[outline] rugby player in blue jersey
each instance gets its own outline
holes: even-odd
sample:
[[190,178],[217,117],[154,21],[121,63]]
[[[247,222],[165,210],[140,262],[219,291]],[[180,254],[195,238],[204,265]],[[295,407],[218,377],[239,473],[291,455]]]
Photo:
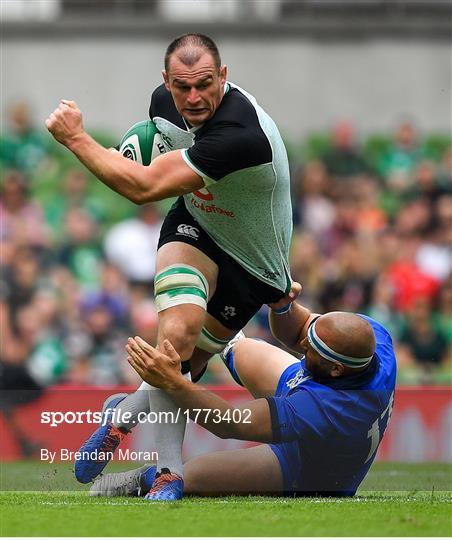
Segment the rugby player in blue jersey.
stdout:
[[[396,362],[391,337],[382,325],[367,316],[341,312],[314,314],[294,300],[300,292],[301,286],[294,282],[290,296],[271,306],[270,322],[273,333],[287,348],[302,354],[300,360],[267,343],[244,338],[231,343],[223,355],[225,363],[237,382],[245,386],[256,399],[235,408],[218,396],[190,382],[181,375],[179,356],[169,342],[165,341],[160,352],[139,338],[130,338],[127,346],[128,360],[143,380],[168,392],[181,409],[208,409],[212,414],[198,414],[196,422],[218,436],[266,443],[252,448],[208,454],[192,459],[184,465],[185,493],[202,495],[235,494],[274,494],[298,496],[353,496],[371,466],[390,418],[393,404],[396,375]],[[91,493],[99,495],[136,495],[157,484],[154,466],[124,473],[105,475],[92,484]]]

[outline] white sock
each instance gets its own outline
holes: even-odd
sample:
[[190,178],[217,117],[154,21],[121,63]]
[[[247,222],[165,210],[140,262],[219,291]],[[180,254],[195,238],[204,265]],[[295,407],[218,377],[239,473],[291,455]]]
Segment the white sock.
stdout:
[[[149,391],[155,389],[145,381],[140,386],[134,393],[130,394],[120,402],[116,408],[119,412],[114,417],[113,425],[118,428],[130,430],[137,424],[137,418],[139,413],[142,412],[146,414],[149,413],[150,408],[149,395]],[[126,422],[124,418],[124,413],[130,413],[130,419]]]
[[[182,451],[182,446],[185,432],[186,418],[184,411],[181,410],[178,416],[178,422],[159,423],[153,424],[158,458],[157,469],[168,468],[171,472],[183,477]],[[170,397],[167,393],[154,387],[149,394],[151,410],[157,413],[162,412],[172,412],[174,421],[176,419],[179,408]],[[183,376],[191,380],[190,372]]]

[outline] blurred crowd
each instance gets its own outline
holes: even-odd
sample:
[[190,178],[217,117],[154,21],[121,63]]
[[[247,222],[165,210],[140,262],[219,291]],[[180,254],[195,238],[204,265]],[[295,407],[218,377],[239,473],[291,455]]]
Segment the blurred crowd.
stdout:
[[291,257],[292,276],[303,284],[303,300],[315,311],[345,310],[364,313],[383,323],[390,331],[396,344],[399,369],[399,383],[451,383],[452,301],[452,153],[451,138],[422,137],[411,120],[402,120],[389,137],[373,137],[360,145],[353,124],[344,121],[335,125],[326,144],[318,141],[314,159],[308,159],[293,173],[294,213],[295,229]]
[[[37,395],[44,388],[57,383],[106,385],[138,383],[136,375],[127,364],[124,348],[128,335],[138,335],[155,344],[157,324],[152,285],[159,228],[170,203],[137,207],[102,186],[65,150],[52,142],[43,128],[35,126],[28,104],[18,103],[8,110],[9,126],[2,136],[0,158],[2,175],[0,209],[1,273],[0,285],[1,359],[2,388],[35,388]],[[388,133],[362,140],[353,124],[344,120],[333,127],[330,133],[314,134],[297,149],[289,145],[292,173],[294,231],[291,259],[292,276],[303,284],[302,301],[315,311],[344,310],[366,313],[388,326],[397,345],[400,373],[398,382],[438,384],[451,382],[450,360],[452,297],[451,256],[452,234],[452,149],[450,137],[421,134],[409,118],[388,129]],[[265,306],[248,326],[246,334],[271,340]],[[218,359],[210,366],[203,382],[230,383],[230,379]],[[105,145],[115,145],[118,141],[99,133],[96,138]],[[4,396],[1,406],[7,410],[9,400]]]

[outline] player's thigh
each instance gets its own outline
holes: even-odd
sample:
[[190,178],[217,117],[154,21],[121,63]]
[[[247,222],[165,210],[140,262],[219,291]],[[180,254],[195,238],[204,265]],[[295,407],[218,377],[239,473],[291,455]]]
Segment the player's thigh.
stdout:
[[202,274],[209,284],[209,296],[212,296],[215,291],[218,273],[218,266],[210,257],[197,248],[187,243],[175,241],[172,241],[163,245],[157,250],[156,275],[165,270],[167,267],[179,264],[186,265],[196,268]]
[[278,459],[268,445],[260,445],[251,448],[211,453],[200,456],[189,461],[184,466],[184,473],[185,493],[203,496],[218,496],[230,494],[245,495],[254,494],[271,495],[280,495],[283,491],[283,481],[282,474]]
[[209,286],[209,298],[214,293],[218,274],[218,259],[221,254],[218,247],[211,238],[194,219],[188,211],[181,196],[174,204],[165,218],[161,228],[158,246],[156,274],[173,265],[187,265],[195,268],[204,276]]
[[244,385],[252,394],[255,398],[271,396],[275,395],[280,379],[282,375],[288,367],[294,364],[299,364],[299,360],[288,353],[276,347],[265,342],[247,338],[241,340],[236,343],[233,350],[234,358],[234,367],[240,379]]
[[158,344],[167,338],[173,343],[183,360],[188,360],[192,355],[205,321],[207,302],[214,293],[218,275],[217,255],[218,247],[187,211],[183,200],[179,198],[166,216],[161,229],[157,257],[155,287],[156,300],[159,313]]

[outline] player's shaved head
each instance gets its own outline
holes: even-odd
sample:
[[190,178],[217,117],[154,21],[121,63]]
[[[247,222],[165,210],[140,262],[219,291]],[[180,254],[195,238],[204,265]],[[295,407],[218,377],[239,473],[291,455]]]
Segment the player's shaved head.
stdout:
[[[346,356],[361,358],[370,357],[375,353],[376,343],[375,335],[371,326],[364,318],[352,313],[340,312],[330,312],[320,317],[316,323],[316,329],[318,336],[336,352]],[[354,372],[359,371],[355,368],[352,368]]]
[[217,46],[211,38],[203,34],[195,33],[189,33],[178,37],[171,42],[166,51],[164,63],[166,72],[169,70],[170,61],[172,56],[176,55],[179,60],[186,66],[191,67],[195,65],[200,59],[203,54],[207,52],[212,56],[216,68],[219,69],[221,65],[221,60]]

